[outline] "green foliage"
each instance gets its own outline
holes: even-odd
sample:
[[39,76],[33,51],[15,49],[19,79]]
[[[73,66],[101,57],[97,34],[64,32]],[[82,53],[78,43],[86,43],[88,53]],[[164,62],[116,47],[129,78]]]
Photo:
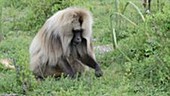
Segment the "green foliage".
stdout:
[[11,30],[16,30],[29,31],[31,30],[32,32],[27,35],[34,34],[38,31],[38,30],[43,24],[46,20],[56,12],[61,9],[68,7],[77,2],[76,0],[42,0],[44,1],[40,0],[11,0],[7,2],[6,1],[4,6],[9,7],[16,8],[20,11],[22,11],[24,16],[23,15],[20,19],[16,19],[18,14],[15,11],[11,13],[15,14],[11,17],[14,18],[14,24],[12,26]]
[[28,79],[32,78],[29,71],[28,70],[28,58],[29,60],[28,51],[28,47],[31,39],[28,37],[24,37],[24,36],[22,37],[15,37],[1,42],[0,47],[0,56],[2,59],[5,58],[10,58],[14,61],[11,63],[15,66],[15,70],[1,69],[0,72],[1,72],[0,77],[1,77],[0,81],[3,81],[0,84],[0,93],[18,93],[23,94],[24,90],[23,85],[25,86],[25,84],[28,85],[30,85],[30,80]]
[[140,24],[139,27],[136,27],[135,31],[137,31],[136,34],[131,35],[130,37],[120,41],[119,44],[119,49],[115,50],[119,52],[115,55],[115,62],[120,64],[122,65],[122,69],[127,77],[133,80],[143,80],[149,82],[155,87],[158,87],[166,93],[168,89],[169,91],[170,77],[170,69],[169,56],[166,54],[170,54],[169,45],[170,41],[169,32],[168,26],[169,28],[168,18],[170,18],[170,14],[168,13],[164,14],[160,13],[158,13],[153,16],[155,17],[148,17],[147,22],[143,24]]
[[56,12],[61,9],[63,9],[67,7],[68,7],[71,2],[71,0],[67,1],[69,0],[56,0],[58,1],[50,0],[43,0],[45,1],[39,0],[25,0],[28,2],[26,2],[30,8],[29,10],[32,10],[32,12],[30,12],[27,16],[25,20],[26,24],[27,25],[23,25],[25,29],[25,27],[28,28],[24,30],[28,30],[32,28],[35,29],[39,29],[40,27],[41,26],[42,26],[46,19],[53,15]]
[[[63,96],[73,96],[77,95],[84,96],[155,96],[170,96],[170,82],[170,34],[170,14],[169,10],[170,8],[168,0],[163,0],[164,4],[161,8],[161,11],[157,10],[156,6],[156,1],[153,0],[151,14],[145,16],[145,22],[143,22],[141,18],[134,8],[129,7],[128,6],[124,15],[125,16],[137,24],[135,27],[125,20],[118,21],[118,27],[116,30],[116,35],[118,39],[117,49],[107,53],[96,55],[97,60],[101,66],[104,72],[104,76],[100,78],[96,78],[94,75],[94,70],[84,73],[80,78],[72,79],[63,77],[57,80],[50,77],[41,82],[36,80],[29,70],[29,46],[34,35],[45,21],[48,18],[58,10],[74,5],[84,7],[93,13],[94,21],[94,26],[93,26],[95,45],[104,44],[112,44],[112,38],[110,22],[109,17],[115,9],[114,0],[86,0],[82,1],[78,0],[0,0],[0,2],[4,3],[2,7],[1,26],[2,33],[5,38],[0,43],[0,59],[9,58],[12,60],[12,65],[16,66],[14,71],[6,68],[0,64],[0,94],[12,94],[36,96],[46,96],[50,95]],[[122,12],[128,0],[120,0],[117,11]],[[143,10],[143,8],[137,0],[132,0],[130,1],[140,8],[137,10]],[[111,22],[114,24],[115,21]],[[113,18],[115,20],[114,15]]]

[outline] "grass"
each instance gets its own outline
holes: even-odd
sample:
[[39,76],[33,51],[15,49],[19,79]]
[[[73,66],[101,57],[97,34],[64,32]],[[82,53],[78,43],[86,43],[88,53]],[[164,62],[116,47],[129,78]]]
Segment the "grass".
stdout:
[[[56,5],[51,7],[51,3],[54,3],[53,0],[44,1],[39,4],[37,0],[12,0],[8,2],[4,0],[0,0],[1,4],[3,4],[1,12],[0,26],[1,34],[3,35],[3,39],[0,43],[0,59],[6,58],[10,58],[13,60],[12,64],[17,68],[13,70],[8,69],[1,64],[0,65],[0,94],[13,94],[33,96],[78,96],[170,96],[170,82],[170,44],[170,12],[169,1],[167,0],[161,1],[158,9],[156,1],[152,1],[151,15],[145,15],[143,7],[140,1],[135,0],[131,0],[142,14],[144,14],[145,22],[132,6],[127,7],[123,14],[122,13],[128,0],[116,0],[119,4],[115,10],[115,0],[87,0],[82,1],[76,0],[63,1],[60,5]],[[28,49],[32,39],[35,35],[37,31],[42,25],[42,23],[59,8],[64,8],[72,5],[76,5],[84,7],[88,9],[93,13],[94,21],[93,29],[94,45],[96,46],[100,45],[113,44],[112,39],[113,27],[115,33],[117,48],[112,51],[100,54],[96,50],[96,57],[104,72],[104,76],[100,78],[96,78],[94,74],[94,70],[91,70],[80,77],[75,79],[65,78],[61,78],[57,80],[49,77],[43,82],[36,81],[29,69],[29,56]],[[116,12],[122,15],[136,24],[136,26],[134,26],[126,20],[117,15],[118,17],[113,15],[111,23],[114,25],[111,28],[110,19],[110,15]],[[46,10],[49,16],[42,13]],[[115,19],[115,18],[118,18],[117,24]]]

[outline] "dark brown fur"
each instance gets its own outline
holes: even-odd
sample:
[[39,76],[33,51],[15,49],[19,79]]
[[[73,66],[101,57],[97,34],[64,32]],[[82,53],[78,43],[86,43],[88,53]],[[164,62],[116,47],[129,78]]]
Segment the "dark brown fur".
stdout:
[[147,13],[150,12],[151,8],[151,0],[143,0],[143,5],[145,9],[145,10]]

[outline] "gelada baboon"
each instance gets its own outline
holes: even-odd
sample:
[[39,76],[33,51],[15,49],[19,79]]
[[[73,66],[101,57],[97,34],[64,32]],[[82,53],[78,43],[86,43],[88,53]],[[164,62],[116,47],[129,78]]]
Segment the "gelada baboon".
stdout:
[[92,67],[95,71],[95,75],[98,77],[102,76],[103,72],[101,70],[98,63],[96,62],[95,55],[93,51],[92,42],[92,16],[90,12],[84,9],[78,8],[74,8],[70,7],[63,10],[59,11],[47,20],[43,26],[36,35],[33,40],[30,46],[29,53],[30,51],[30,68],[34,75],[37,77],[43,78],[49,76],[53,76],[57,77],[62,75],[63,74],[74,78],[77,73],[82,73],[84,70],[85,66]]

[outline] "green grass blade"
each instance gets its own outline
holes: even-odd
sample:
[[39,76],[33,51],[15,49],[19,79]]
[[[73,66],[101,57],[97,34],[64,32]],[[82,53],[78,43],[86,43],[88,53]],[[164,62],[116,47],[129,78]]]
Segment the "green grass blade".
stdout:
[[114,28],[112,28],[112,33],[113,37],[112,35],[113,39],[114,48],[118,48],[117,40],[116,33]]
[[3,0],[0,0],[0,34],[2,31],[2,12]]

